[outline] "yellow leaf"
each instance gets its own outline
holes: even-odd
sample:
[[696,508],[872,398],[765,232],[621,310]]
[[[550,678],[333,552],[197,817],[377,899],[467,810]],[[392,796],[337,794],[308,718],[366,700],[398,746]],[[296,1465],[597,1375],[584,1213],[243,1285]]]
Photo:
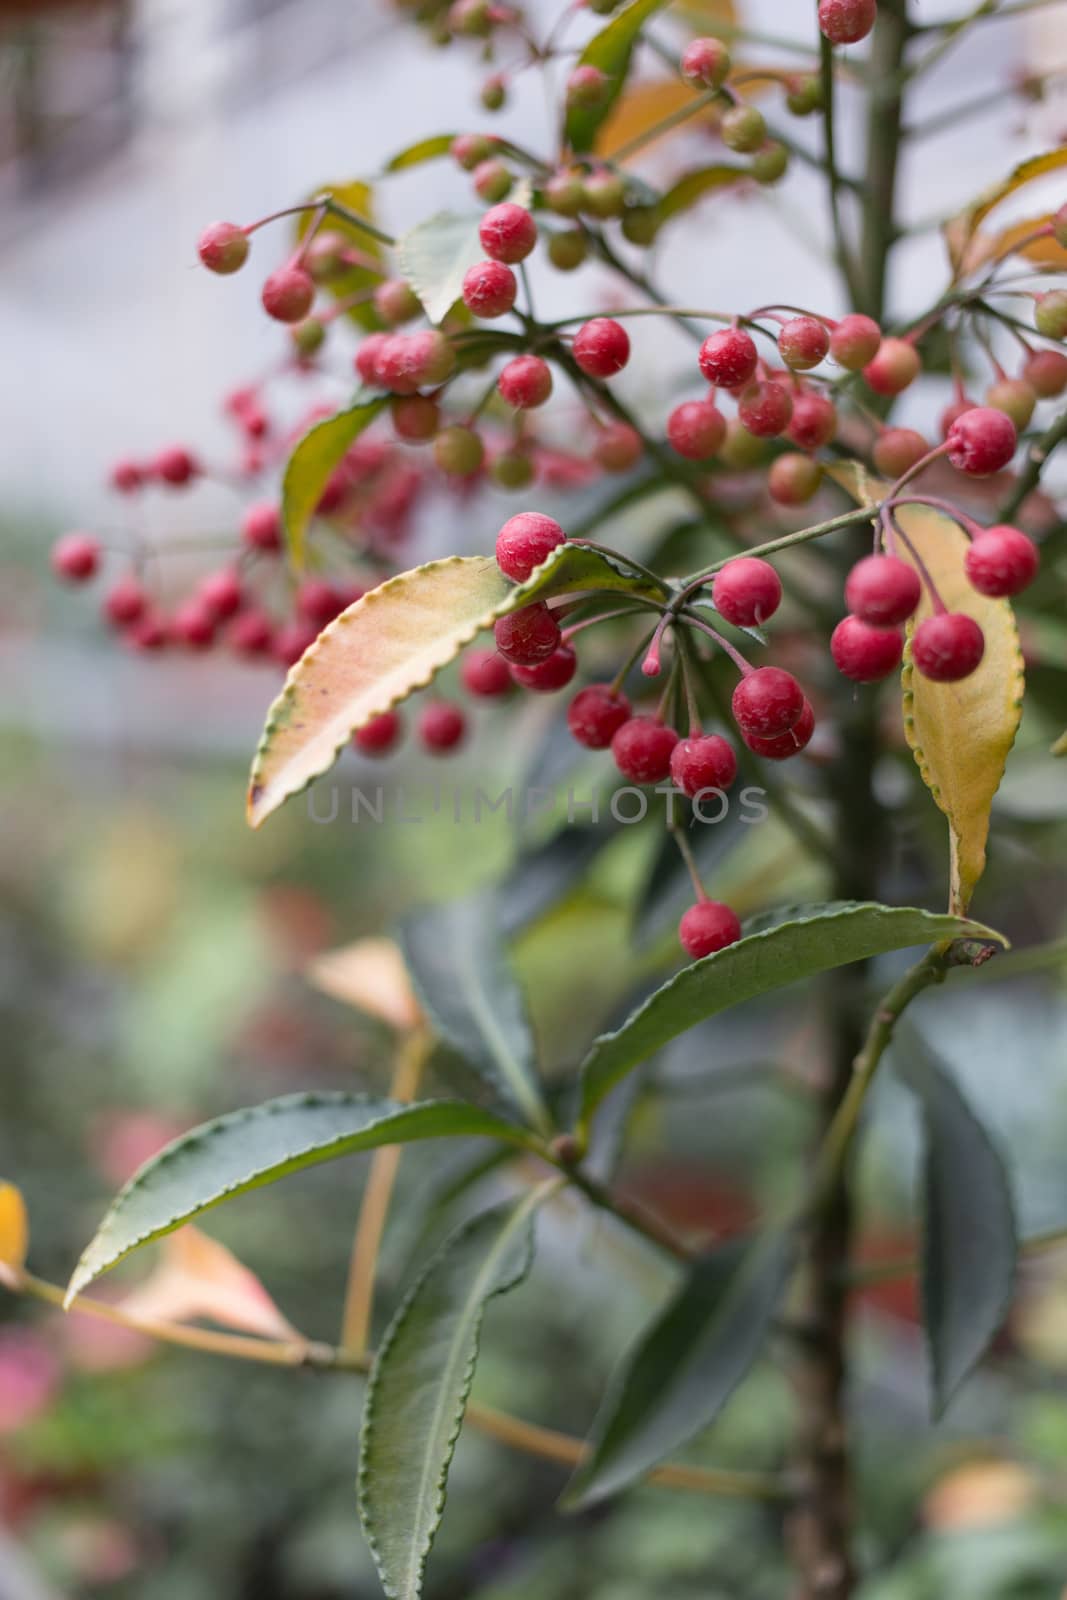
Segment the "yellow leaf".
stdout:
[[1050,235],[1034,238],[1035,233],[1052,222],[1052,212],[1011,224],[997,234],[978,231],[961,247],[963,251],[958,268],[960,276],[968,276],[989,262],[1017,254],[1040,265],[1067,270],[1067,251]]
[[407,1031],[421,1024],[421,1013],[399,948],[391,939],[380,937],[363,939],[320,955],[311,962],[306,973],[311,984],[332,998],[354,1007],[400,1031]]
[[282,1314],[258,1278],[238,1261],[229,1249],[189,1224],[168,1236],[163,1245],[161,1263],[149,1277],[120,1302],[121,1311],[143,1323],[179,1323],[202,1319],[276,1340],[304,1342],[302,1337]]
[[12,1268],[17,1271],[23,1267],[28,1250],[29,1230],[27,1210],[21,1192],[15,1185],[0,1181],[0,1267]]
[[674,0],[673,13],[701,34],[721,34],[725,37],[737,29],[736,9],[732,0]]
[[[605,159],[610,159],[632,140],[642,138],[659,123],[681,111],[700,97],[700,93],[678,78],[635,83],[621,94],[596,135],[595,152]],[[660,137],[718,119],[719,111],[710,105],[705,111],[696,114],[689,120],[665,130]],[[643,148],[647,151],[657,140],[651,140]]]
[[1056,757],[1067,757],[1067,731],[1051,746],[1051,754]]
[[[343,235],[354,254],[363,258],[366,264],[348,265],[329,280],[328,291],[339,300],[350,301],[352,297],[369,293],[380,278],[369,263],[380,263],[383,258],[382,245],[369,234],[341,218],[329,215],[323,223],[322,232]],[[342,205],[374,222],[374,191],[369,184],[358,180],[353,182],[323,185],[315,192],[316,196],[327,192]],[[373,329],[382,326],[369,302],[350,306],[348,316],[361,326]],[[301,241],[310,226],[315,213],[310,210],[299,214],[296,225],[296,238]]]
[[1007,177],[994,185],[961,213],[946,224],[943,233],[955,276],[959,277],[972,270],[967,264],[972,241],[984,219],[1004,200],[1032,181],[1067,166],[1067,145],[1062,145],[1053,150],[1031,158],[1017,166]]

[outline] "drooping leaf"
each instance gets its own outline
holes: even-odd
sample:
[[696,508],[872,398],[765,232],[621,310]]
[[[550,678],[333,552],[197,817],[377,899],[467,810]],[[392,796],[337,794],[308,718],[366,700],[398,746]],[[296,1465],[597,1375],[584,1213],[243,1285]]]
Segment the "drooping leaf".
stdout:
[[1011,1301],[1018,1248],[1010,1183],[996,1148],[952,1078],[911,1029],[894,1047],[895,1069],[919,1100],[924,1135],[922,1277],[923,1317],[930,1358],[934,1412],[939,1415],[982,1355],[1004,1320]]
[[386,403],[385,396],[361,401],[312,426],[296,445],[287,463],[282,483],[282,510],[291,561],[299,571],[303,566],[307,530],[330,476],[354,441],[379,415]]
[[380,1146],[447,1137],[483,1137],[524,1143],[524,1130],[496,1115],[459,1101],[429,1101],[407,1106],[385,1099],[342,1093],[295,1094],[224,1115],[182,1135],[140,1168],[119,1193],[78,1264],[68,1290],[68,1300],[134,1250],[165,1235],[222,1202],[309,1166]]
[[593,66],[605,74],[608,81],[602,98],[596,106],[573,106],[566,113],[564,135],[574,152],[586,152],[593,148],[598,130],[604,122],[621,91],[630,68],[635,45],[644,23],[666,4],[666,0],[633,0],[590,40],[580,56],[580,64]]
[[[373,329],[382,326],[369,297],[381,276],[373,264],[383,262],[382,242],[355,225],[335,216],[327,216],[321,231],[342,235],[353,252],[367,259],[367,264],[348,265],[331,277],[327,286],[328,292],[338,300],[349,302],[362,295],[368,296],[364,303],[349,304],[346,311],[348,318],[362,328]],[[342,205],[371,222],[375,221],[375,201],[373,188],[362,179],[342,184],[327,184],[315,191],[316,196],[328,193]],[[308,211],[300,214],[296,227],[297,239],[305,237],[314,213]]]
[[657,227],[674,216],[684,213],[706,194],[734,184],[751,176],[745,169],[725,163],[718,163],[713,165],[691,171],[683,175],[661,197],[654,208]]
[[543,1131],[550,1124],[537,1077],[535,1048],[523,996],[504,945],[493,894],[480,893],[424,909],[400,924],[400,943],[421,1002],[437,1033],[463,1057],[523,1118]]
[[421,1014],[401,952],[393,940],[385,937],[369,937],[317,956],[305,971],[308,981],[322,992],[343,1003],[352,1006],[400,1031],[412,1029],[421,1022]]
[[1004,179],[994,184],[980,197],[946,225],[943,231],[951,263],[957,277],[967,270],[967,259],[972,240],[984,219],[1004,200],[1032,181],[1067,166],[1067,144],[1028,159],[1019,165]]
[[404,148],[387,161],[383,170],[388,174],[408,169],[439,158],[448,154],[456,137],[453,132],[424,138]]
[[679,1291],[644,1333],[616,1376],[594,1425],[589,1456],[577,1470],[565,1494],[564,1504],[571,1508],[596,1502],[627,1486],[712,1423],[758,1355],[793,1264],[794,1250],[789,1234],[779,1232],[765,1237],[747,1252],[729,1244],[692,1269]]
[[164,1243],[162,1259],[151,1275],[120,1302],[122,1311],[140,1321],[180,1323],[206,1318],[222,1326],[249,1332],[271,1340],[303,1342],[303,1337],[284,1316],[259,1279],[235,1257],[227,1247],[188,1224],[170,1235]]
[[583,1065],[582,1110],[586,1119],[613,1085],[633,1067],[696,1024],[736,1004],[843,965],[900,949],[968,936],[1004,941],[1000,935],[970,920],[908,908],[893,908],[873,903],[838,903],[815,908],[743,939],[687,967],[656,991],[617,1031],[598,1037]]
[[399,1310],[383,1341],[372,1371],[365,1400],[359,1478],[359,1508],[364,1530],[387,1595],[393,1600],[419,1600],[427,1558],[444,1511],[448,1473],[469,1396],[487,1301],[521,1284],[529,1272],[533,1251],[532,1214],[547,1192],[543,1189],[481,1215],[453,1235],[431,1262]]
[[8,1182],[0,1182],[0,1267],[21,1269],[25,1262],[29,1243],[29,1227],[27,1209],[21,1192],[15,1185]]
[[417,295],[430,321],[436,324],[441,322],[461,295],[464,277],[468,269],[485,256],[479,238],[479,215],[443,211],[418,224],[402,236],[398,244],[398,256],[402,273]]

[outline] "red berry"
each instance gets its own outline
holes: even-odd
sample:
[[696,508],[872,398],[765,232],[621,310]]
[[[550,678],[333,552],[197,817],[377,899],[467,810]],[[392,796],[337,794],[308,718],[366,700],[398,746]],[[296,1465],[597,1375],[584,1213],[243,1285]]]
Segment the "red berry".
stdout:
[[443,754],[457,747],[462,740],[466,730],[466,717],[461,707],[443,700],[431,702],[423,709],[418,719],[417,732],[423,746],[430,754]]
[[738,417],[744,427],[757,438],[774,437],[784,432],[792,417],[792,397],[786,385],[773,381],[752,383],[741,395],[738,406]]
[[471,694],[486,698],[496,698],[507,694],[511,688],[513,680],[508,665],[494,649],[480,649],[471,652],[464,658],[460,674],[463,685]]
[[728,328],[715,333],[704,340],[699,353],[699,366],[709,383],[729,389],[734,389],[748,382],[756,371],[759,353],[750,335],[740,328]]
[[568,107],[592,109],[598,107],[605,99],[611,82],[606,74],[594,65],[581,63],[571,71],[566,84],[566,102]]
[[435,387],[445,382],[455,369],[455,353],[451,343],[446,335],[435,329],[421,329],[407,336],[405,358],[407,371],[417,387]]
[[201,603],[217,621],[225,620],[233,616],[241,607],[243,596],[239,575],[231,568],[225,568],[204,577],[198,585],[197,594]]
[[744,733],[769,738],[782,734],[795,725],[803,712],[805,698],[799,683],[791,674],[780,668],[768,666],[748,672],[736,686],[732,699],[733,714]]
[[1008,525],[993,525],[976,536],[967,551],[964,564],[967,578],[978,592],[991,597],[1007,597],[1019,593],[1033,581],[1039,566],[1038,550],[1032,540],[1020,530]]
[[795,444],[806,451],[813,451],[827,445],[834,437],[837,430],[837,412],[832,402],[826,397],[811,390],[806,389],[794,395],[792,416],[785,435]]
[[695,736],[679,740],[672,751],[670,763],[670,775],[673,782],[683,793],[692,798],[709,789],[726,790],[733,784],[737,773],[737,763],[733,749],[723,737],[714,734]]
[[501,528],[497,537],[495,551],[497,562],[504,575],[520,583],[525,581],[567,537],[564,531],[554,519],[538,512],[523,512],[511,517]]
[[164,649],[168,641],[168,630],[162,618],[154,612],[147,612],[125,632],[124,637],[127,644],[138,653],[155,653]]
[[771,498],[778,504],[793,506],[805,503],[813,497],[819,488],[822,477],[822,467],[808,455],[795,452],[787,452],[777,457],[771,465],[768,475],[768,491]]
[[666,430],[668,440],[675,451],[688,459],[701,460],[714,456],[724,441],[727,425],[724,416],[710,401],[687,401],[675,407],[668,416]]
[[654,784],[664,781],[670,773],[671,754],[679,739],[675,730],[651,716],[636,716],[626,721],[618,728],[611,741],[612,755],[620,772],[634,784]]
[[719,902],[704,900],[689,908],[681,918],[678,931],[680,943],[688,955],[695,960],[704,958],[738,941],[742,932],[740,922],[730,907]]
[[874,359],[882,341],[881,327],[871,318],[859,313],[850,313],[838,321],[831,332],[830,341],[830,354],[837,363],[848,370],[860,371]]
[[845,599],[850,611],[863,622],[882,628],[898,626],[912,616],[920,601],[922,589],[918,573],[904,560],[890,555],[874,554],[859,561],[851,570],[845,583]]
[[382,383],[380,364],[381,353],[389,340],[389,336],[381,331],[369,335],[363,340],[356,352],[354,359],[354,364],[356,371],[364,383],[372,387],[379,387]]
[[227,275],[238,271],[247,259],[250,247],[248,236],[240,226],[229,222],[215,222],[207,227],[200,236],[197,246],[198,254],[205,267],[218,274]]
[[344,610],[344,600],[335,586],[324,579],[311,577],[303,580],[297,593],[297,609],[300,616],[319,631]]
[[270,617],[258,610],[249,610],[237,617],[228,633],[228,643],[237,654],[253,658],[264,656],[272,651],[274,635]]
[[104,614],[108,622],[117,627],[126,627],[136,622],[144,615],[147,605],[147,596],[142,585],[135,577],[129,575],[117,580],[110,588],[105,596],[103,606]]
[[725,80],[731,68],[731,58],[725,46],[719,39],[712,37],[699,37],[689,42],[682,55],[680,65],[682,77],[694,87],[719,88]]
[[1003,412],[989,407],[974,407],[967,411],[953,423],[947,435],[948,459],[955,468],[972,476],[987,476],[1006,466],[1014,454],[1017,444],[1017,430],[1010,417]]
[[402,721],[400,715],[394,710],[389,710],[372,718],[352,735],[352,746],[361,753],[372,756],[380,756],[389,753],[395,746],[402,734]]
[[515,264],[524,260],[534,249],[537,239],[537,228],[533,216],[525,207],[506,202],[492,207],[483,217],[479,229],[479,236],[482,247],[489,258],[508,264]]
[[244,543],[251,548],[275,554],[281,549],[282,527],[280,508],[274,502],[258,502],[248,507],[243,515],[241,525],[241,536]]
[[290,667],[299,661],[309,647],[314,643],[318,636],[318,631],[313,625],[303,621],[291,621],[280,627],[274,636],[272,643],[272,655],[283,666]]
[[628,424],[621,422],[606,423],[599,431],[593,447],[594,458],[608,472],[625,472],[637,463],[644,451],[643,441],[639,433]]
[[954,682],[969,676],[978,666],[984,653],[984,636],[979,625],[967,614],[943,612],[927,618],[916,628],[912,641],[912,657],[915,667],[924,676],[937,682]]
[[590,685],[579,692],[570,703],[567,714],[568,728],[577,742],[590,749],[604,749],[610,745],[615,734],[632,715],[632,708],[626,696],[607,685]]
[[535,602],[508,615],[496,622],[494,629],[496,646],[500,654],[512,665],[531,666],[547,660],[560,644],[560,630],[555,619],[544,602]]
[[803,710],[800,717],[793,727],[782,734],[772,737],[764,738],[748,733],[743,734],[744,743],[755,754],[765,759],[776,760],[790,759],[806,748],[813,734],[815,725],[814,712],[809,702],[805,699]]
[[759,626],[774,614],[781,602],[782,588],[777,572],[768,562],[756,557],[739,557],[731,560],[714,576],[712,588],[713,603],[725,620],[739,627]]
[[423,442],[435,436],[439,428],[440,412],[437,403],[430,397],[417,395],[394,396],[390,404],[390,413],[394,429],[398,437],[409,442]]
[[875,24],[877,13],[876,0],[820,0],[818,15],[820,31],[834,45],[848,45],[857,43],[869,35]]
[[395,333],[386,335],[383,342],[377,351],[374,365],[378,384],[395,394],[404,395],[414,394],[420,385],[414,370],[411,336]]
[[879,472],[894,480],[904,475],[925,455],[929,453],[930,448],[925,438],[915,430],[908,428],[889,428],[879,435],[872,452],[874,465]]
[[877,394],[888,397],[900,393],[914,381],[921,369],[921,361],[918,353],[912,344],[905,340],[897,338],[887,338],[882,340],[876,355],[863,367],[863,376],[869,387]]
[[819,365],[826,356],[830,347],[830,335],[823,323],[813,317],[799,316],[785,323],[778,336],[778,351],[785,365],[794,371],[805,371]]
[[498,261],[486,260],[471,267],[464,276],[462,294],[465,305],[477,316],[487,319],[502,316],[512,309],[517,295],[517,280],[509,267]]
[[1041,398],[1057,397],[1067,389],[1067,355],[1051,350],[1038,350],[1029,357],[1023,369],[1023,376]]
[[515,357],[504,366],[498,377],[498,390],[505,402],[518,410],[532,409],[543,405],[551,395],[553,384],[552,373],[549,365],[541,357],[527,354]]
[[89,534],[74,532],[61,537],[53,547],[50,560],[54,574],[66,582],[81,583],[90,580],[97,571],[102,547],[98,540]]
[[373,301],[374,307],[381,319],[391,327],[399,326],[420,316],[422,308],[419,299],[407,281],[401,278],[392,278],[381,281],[374,290]]
[[629,359],[630,341],[625,329],[615,320],[604,318],[594,318],[583,325],[575,335],[572,348],[574,359],[583,372],[598,379],[606,379],[621,371]]
[[831,653],[836,666],[843,675],[858,683],[869,683],[881,680],[893,672],[900,662],[903,649],[903,635],[898,629],[873,626],[851,614],[838,623],[831,637]]
[[297,323],[309,314],[315,296],[315,285],[313,279],[303,268],[293,265],[288,265],[277,270],[265,280],[261,293],[262,304],[269,315],[276,320],[286,323]]
[[562,643],[547,660],[534,666],[512,666],[511,671],[512,678],[523,687],[535,691],[545,693],[557,692],[572,681],[577,667],[577,658],[573,648]]
[[183,447],[175,446],[160,451],[152,465],[153,476],[173,487],[183,487],[200,474],[200,467],[192,453]]
[[215,636],[215,619],[206,607],[197,598],[187,602],[176,611],[171,622],[171,632],[175,641],[189,649],[197,651],[207,650],[213,645]]
[[109,477],[110,486],[117,492],[124,494],[134,493],[142,487],[145,481],[145,472],[137,463],[125,459],[118,462],[112,467]]

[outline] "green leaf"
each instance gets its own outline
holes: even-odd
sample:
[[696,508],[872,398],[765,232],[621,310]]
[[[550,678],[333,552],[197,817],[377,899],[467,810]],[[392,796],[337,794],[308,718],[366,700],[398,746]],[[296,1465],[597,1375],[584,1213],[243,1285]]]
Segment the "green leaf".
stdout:
[[393,156],[385,165],[383,171],[388,174],[394,173],[414,167],[449,154],[456,135],[449,133],[424,138],[406,147]]
[[361,401],[312,426],[296,445],[287,463],[282,483],[282,509],[291,560],[298,570],[302,569],[305,556],[306,533],[330,476],[354,441],[378,416],[387,402],[384,396],[367,401]]
[[532,1214],[550,1186],[480,1215],[450,1238],[413,1288],[388,1329],[372,1370],[365,1401],[359,1476],[359,1506],[362,1523],[386,1594],[393,1600],[418,1600],[426,1562],[444,1511],[448,1473],[471,1387],[487,1301],[519,1285],[529,1273],[533,1251]]
[[791,1270],[794,1252],[789,1234],[769,1234],[745,1254],[737,1245],[728,1245],[694,1268],[674,1297],[638,1341],[613,1383],[594,1426],[589,1456],[577,1470],[565,1493],[563,1505],[573,1508],[601,1500],[628,1485],[713,1422],[757,1356]]
[[161,1237],[225,1200],[275,1181],[305,1167],[372,1148],[434,1138],[479,1136],[524,1143],[524,1130],[494,1114],[458,1101],[427,1101],[406,1106],[386,1099],[343,1093],[294,1094],[225,1115],[185,1133],[140,1168],[119,1193],[75,1270],[68,1290],[67,1301],[134,1250]]
[[949,1074],[912,1029],[894,1046],[894,1069],[919,1100],[924,1134],[922,1280],[924,1324],[931,1365],[934,1415],[940,1415],[963,1380],[980,1359],[1007,1315],[1012,1296],[1018,1248],[1010,1183],[997,1149]]
[[746,169],[728,164],[720,163],[688,172],[675,182],[657,201],[654,208],[657,228],[671,218],[688,210],[704,195],[750,177],[750,173]]
[[424,909],[400,924],[399,939],[417,994],[438,1035],[456,1050],[523,1118],[544,1133],[551,1125],[538,1081],[534,1043],[522,993],[514,973],[499,925],[494,895],[482,893]]
[[572,107],[567,111],[564,130],[566,139],[575,153],[587,152],[593,148],[597,132],[607,117],[624,85],[640,30],[648,19],[666,4],[668,0],[635,0],[597,33],[582,52],[580,63],[596,66],[609,80],[604,97],[595,107]]
[[476,214],[460,214],[446,211],[438,213],[417,225],[401,237],[397,248],[401,271],[417,295],[430,321],[436,324],[442,321],[461,295],[464,277],[468,269],[485,257],[479,238],[480,215]]
[[[350,321],[365,329],[376,329],[383,326],[370,300],[370,294],[382,275],[371,265],[353,265],[331,277],[325,289],[335,300],[348,302],[360,295],[368,296],[362,303],[348,306],[346,314]],[[361,179],[345,183],[321,185],[311,198],[327,193],[342,205],[373,222],[375,217],[375,200],[373,188]],[[381,241],[344,219],[331,214],[324,222],[322,231],[342,235],[352,250],[373,263],[380,263],[384,260]],[[309,210],[300,214],[295,228],[298,240],[304,237],[315,214]]]
[[607,1092],[627,1071],[694,1025],[734,1005],[836,967],[900,949],[969,935],[1005,941],[998,934],[970,920],[911,908],[892,908],[872,903],[837,903],[808,910],[805,914],[752,933],[727,948],[690,965],[654,993],[617,1031],[597,1038],[583,1066],[582,1119],[588,1118]]

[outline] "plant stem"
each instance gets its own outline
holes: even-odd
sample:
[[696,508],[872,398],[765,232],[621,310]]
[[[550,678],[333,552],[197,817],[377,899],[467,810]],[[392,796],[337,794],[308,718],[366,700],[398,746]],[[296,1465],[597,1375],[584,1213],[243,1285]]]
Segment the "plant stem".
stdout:
[[895,211],[896,182],[902,127],[902,85],[897,81],[910,32],[905,2],[898,11],[881,6],[872,44],[870,63],[871,88],[867,127],[867,163],[863,233],[860,252],[860,292],[856,308],[880,321],[885,314],[889,256],[896,236]]
[[821,37],[820,69],[823,95],[824,161],[828,190],[835,259],[852,299],[858,298],[858,283],[851,251],[844,226],[841,204],[841,178],[837,168],[835,133],[835,59],[833,47],[825,37]]
[[1037,486],[1045,464],[1050,456],[1067,437],[1067,411],[1064,411],[1052,424],[1047,431],[1031,444],[1027,452],[1026,465],[1013,488],[997,512],[997,522],[1009,522],[1027,497]]

